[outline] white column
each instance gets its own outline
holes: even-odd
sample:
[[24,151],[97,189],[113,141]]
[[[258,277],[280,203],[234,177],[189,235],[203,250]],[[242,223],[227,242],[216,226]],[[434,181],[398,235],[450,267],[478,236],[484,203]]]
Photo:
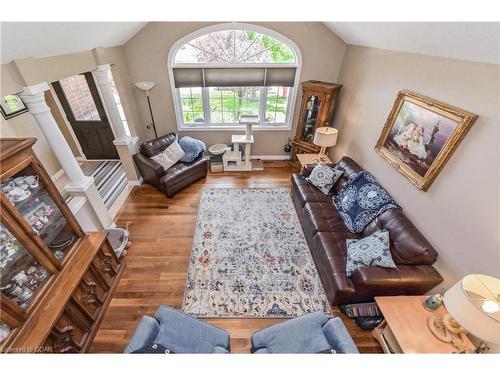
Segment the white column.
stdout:
[[94,183],[93,177],[85,176],[58,126],[51,112],[50,107],[45,103],[44,92],[49,90],[49,85],[45,82],[33,86],[25,87],[20,95],[21,98],[27,106],[46,138],[51,148],[69,180],[69,184],[64,188],[70,193],[75,196],[81,196],[86,198],[92,208],[93,213],[100,224],[102,228],[84,228],[85,230],[110,228],[115,226],[115,224],[110,216],[106,207]]
[[95,71],[95,76],[106,108],[109,119],[108,119],[114,131],[116,136],[116,140],[122,140],[128,138],[117,106],[114,98],[109,79],[108,73],[111,69],[110,64],[102,65],[97,67],[99,68]]
[[121,161],[127,176],[129,183],[134,184],[139,184],[142,179],[135,166],[133,159],[133,155],[138,152],[138,137],[132,137],[127,135],[121,117],[118,107],[114,98],[108,74],[111,69],[111,65],[108,64],[104,65],[100,65],[95,72],[95,76],[100,90],[109,119],[108,119],[114,131],[116,138],[113,142],[117,149]]

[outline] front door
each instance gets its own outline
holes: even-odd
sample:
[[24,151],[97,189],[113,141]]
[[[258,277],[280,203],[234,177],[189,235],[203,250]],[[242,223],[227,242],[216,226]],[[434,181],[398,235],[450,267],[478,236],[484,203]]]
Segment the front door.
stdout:
[[53,87],[60,101],[69,122],[74,132],[87,159],[119,159],[116,147],[113,143],[114,136],[107,118],[93,78],[91,72],[77,75],[54,82]]

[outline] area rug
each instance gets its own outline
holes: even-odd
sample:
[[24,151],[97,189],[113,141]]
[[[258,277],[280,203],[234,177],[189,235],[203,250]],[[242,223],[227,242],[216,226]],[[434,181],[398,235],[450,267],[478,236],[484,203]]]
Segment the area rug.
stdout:
[[310,312],[322,310],[331,317],[331,311],[287,188],[220,188],[218,189],[204,189],[201,196],[182,308],[184,312],[197,317],[226,317],[269,318],[294,317]]

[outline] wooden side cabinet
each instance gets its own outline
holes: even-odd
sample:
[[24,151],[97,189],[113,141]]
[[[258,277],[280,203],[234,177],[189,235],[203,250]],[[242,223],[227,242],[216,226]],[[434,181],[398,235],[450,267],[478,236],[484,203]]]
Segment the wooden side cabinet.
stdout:
[[340,84],[317,81],[306,81],[301,83],[302,91],[302,98],[296,132],[292,145],[290,162],[292,166],[300,168],[300,163],[297,158],[297,154],[306,153],[318,153],[320,148],[313,143],[313,140],[316,128],[324,126],[331,126],[331,122],[335,111],[338,95],[342,86]]
[[82,229],[61,195],[32,150],[35,139],[0,139],[0,292],[0,352],[84,352],[89,348],[106,309],[123,267],[106,238],[107,232],[85,233]]

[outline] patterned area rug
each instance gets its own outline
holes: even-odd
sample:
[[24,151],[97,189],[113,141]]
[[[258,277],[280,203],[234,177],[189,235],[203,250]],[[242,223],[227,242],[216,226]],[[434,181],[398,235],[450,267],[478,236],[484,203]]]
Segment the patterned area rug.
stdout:
[[182,309],[186,313],[200,317],[233,317],[266,318],[294,317],[313,311],[322,310],[331,317],[331,311],[287,188],[223,188],[221,189],[203,189],[201,197]]

